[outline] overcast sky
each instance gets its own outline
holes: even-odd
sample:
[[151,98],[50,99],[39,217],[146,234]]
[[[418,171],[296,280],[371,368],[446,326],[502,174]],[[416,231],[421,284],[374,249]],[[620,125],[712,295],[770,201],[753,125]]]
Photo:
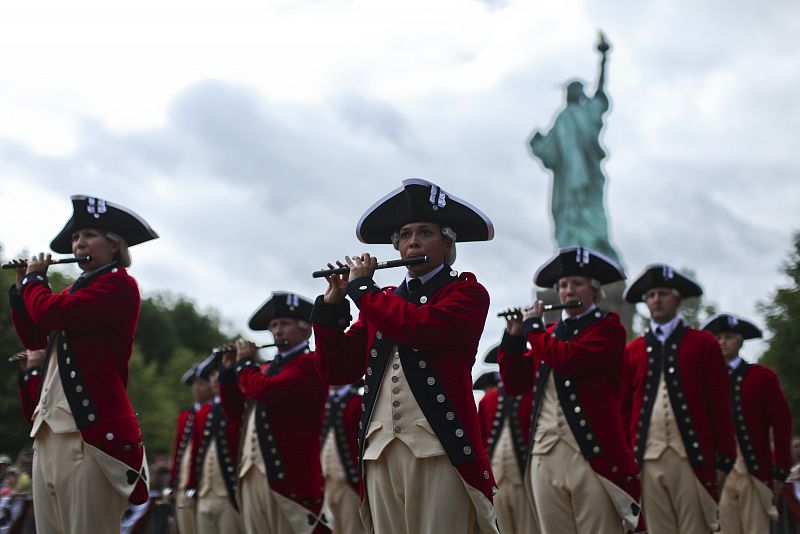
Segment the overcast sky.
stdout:
[[[493,297],[481,350],[499,340],[503,325],[494,312],[529,301],[534,270],[556,251],[549,214],[549,175],[528,153],[527,140],[536,129],[546,130],[563,104],[563,83],[578,77],[593,87],[598,72],[597,29],[604,29],[611,43],[607,87],[612,103],[603,135],[610,234],[631,278],[652,261],[693,268],[712,303],[763,324],[754,306],[785,282],[780,273],[793,231],[800,229],[800,112],[795,94],[800,86],[799,3],[787,0],[761,2],[666,0],[610,3],[605,1],[329,0],[136,2],[125,7],[102,1],[44,1],[0,7],[0,241],[5,259],[21,251],[43,251],[71,213],[69,194],[92,194],[132,208],[150,222],[162,239],[133,248],[133,273],[145,295],[166,291],[190,297],[203,309],[216,308],[232,330],[246,331],[246,320],[273,290],[292,290],[312,298],[326,286],[309,275],[328,261],[365,250],[387,259],[397,256],[392,247],[359,245],[353,229],[365,209],[407,177],[424,177],[481,208],[494,222],[497,236],[491,243],[461,244],[456,269],[474,272]],[[379,271],[380,284],[397,283],[401,271]],[[756,357],[764,345],[753,345],[745,353]]]

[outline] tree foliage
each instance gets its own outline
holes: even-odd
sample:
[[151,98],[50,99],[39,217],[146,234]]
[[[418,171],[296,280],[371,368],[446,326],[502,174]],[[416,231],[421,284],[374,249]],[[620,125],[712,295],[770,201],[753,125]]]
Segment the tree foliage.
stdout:
[[760,362],[772,368],[778,375],[782,387],[794,415],[794,435],[800,434],[800,329],[798,325],[800,321],[800,232],[796,232],[793,237],[793,250],[781,268],[788,279],[788,286],[777,289],[770,302],[759,303],[759,311],[764,315],[766,326],[772,335],[767,341],[768,347],[762,356]]
[[[205,357],[212,347],[225,342],[229,337],[223,331],[217,314],[212,311],[206,313],[199,311],[194,303],[186,298],[167,295],[157,295],[142,299],[141,311],[136,333],[133,353],[129,365],[128,393],[135,411],[138,415],[148,453],[151,458],[155,452],[170,450],[177,413],[192,402],[190,388],[180,385],[179,378],[190,366]],[[5,365],[6,371],[0,380],[0,453],[15,455],[18,450],[30,445],[30,423],[24,421],[20,410],[18,394],[18,369],[0,360],[0,366]],[[22,349],[11,322],[8,298],[0,294],[0,357],[6,358]],[[47,273],[53,290],[60,291],[74,280],[54,269]],[[14,271],[0,271],[0,286],[4,292],[15,280]]]

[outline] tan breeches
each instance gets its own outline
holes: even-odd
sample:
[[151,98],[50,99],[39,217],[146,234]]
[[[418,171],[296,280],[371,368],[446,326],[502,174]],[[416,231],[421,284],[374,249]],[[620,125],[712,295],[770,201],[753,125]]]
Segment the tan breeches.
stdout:
[[294,532],[294,528],[283,512],[278,502],[270,489],[265,475],[256,468],[250,468],[241,482],[241,494],[242,512],[244,517],[245,531],[249,534],[289,534]]
[[197,534],[196,521],[196,504],[193,498],[186,497],[184,489],[176,492],[175,504],[176,510],[176,518],[179,534]]
[[624,532],[623,522],[598,476],[581,454],[561,441],[545,454],[531,456],[528,482],[531,486],[541,534],[583,534],[587,533],[620,534]]
[[533,512],[522,484],[511,484],[507,482],[502,482],[493,500],[500,532],[504,534],[539,534],[538,524],[534,519]]
[[34,440],[33,475],[33,497],[36,526],[38,534],[83,534],[92,532],[119,533],[121,528],[121,520],[128,500],[114,489],[92,456],[84,453],[84,443],[79,432],[53,434],[47,425],[42,425]]
[[377,460],[365,461],[367,500],[374,532],[380,534],[436,534],[449,533],[470,534],[478,532],[476,513],[460,475],[452,465],[445,454],[427,458],[416,458],[408,447],[400,440],[393,440],[383,451]]
[[722,493],[719,505],[720,522],[722,534],[748,534],[752,533],[769,532],[769,518],[760,498],[756,484],[764,484],[750,475],[740,473],[734,469],[730,473],[726,480]]
[[712,532],[704,515],[703,503],[709,501],[710,497],[699,494],[700,486],[688,460],[680,457],[671,448],[667,448],[657,460],[645,460],[642,469],[642,493],[643,511],[649,534],[706,534]]
[[360,518],[359,509],[361,502],[358,494],[343,480],[333,480],[325,478],[325,500],[333,516],[333,523],[332,534],[364,534],[365,530]]
[[235,534],[244,532],[241,515],[231,504],[227,497],[218,496],[212,493],[206,495],[197,499],[197,511],[196,522],[197,534]]

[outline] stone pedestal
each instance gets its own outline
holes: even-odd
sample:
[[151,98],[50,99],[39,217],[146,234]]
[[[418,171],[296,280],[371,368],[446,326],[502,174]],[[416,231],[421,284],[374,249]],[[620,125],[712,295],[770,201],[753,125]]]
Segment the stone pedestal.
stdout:
[[[623,294],[626,286],[624,280],[610,284],[604,285],[603,290],[605,294],[605,298],[598,304],[601,309],[608,311],[612,311],[620,315],[620,319],[630,339],[632,330],[632,322],[635,310],[635,306],[624,301]],[[535,291],[535,299],[541,300],[548,304],[555,304],[559,303],[559,299],[555,290],[551,289],[544,290],[540,289]],[[545,312],[545,321],[546,323],[559,321],[561,314],[561,310]]]

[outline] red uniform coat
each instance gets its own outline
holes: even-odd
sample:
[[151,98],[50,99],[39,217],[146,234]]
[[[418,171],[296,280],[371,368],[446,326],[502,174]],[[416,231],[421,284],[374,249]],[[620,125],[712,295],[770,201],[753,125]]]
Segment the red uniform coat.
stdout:
[[33,367],[20,372],[19,377],[19,394],[22,413],[26,421],[32,420],[36,405],[42,385],[42,381],[41,368],[37,367]]
[[731,374],[734,421],[738,444],[750,473],[771,487],[771,480],[785,481],[791,467],[791,448],[792,426],[789,405],[780,387],[777,376],[772,370],[762,365],[742,361]]
[[491,461],[503,427],[507,418],[509,420],[511,435],[520,475],[524,475],[526,465],[532,415],[533,399],[533,391],[529,390],[525,394],[514,396],[508,395],[501,386],[490,390],[481,398],[478,408],[482,439]]
[[215,443],[220,469],[228,494],[229,500],[234,507],[238,509],[236,498],[236,491],[237,471],[240,434],[241,429],[239,420],[230,420],[225,417],[221,403],[216,399],[203,405],[196,413],[192,431],[192,445],[189,480],[187,484],[187,490],[199,490],[202,482],[205,456],[212,441]]
[[[464,480],[491,500],[495,483],[492,475],[488,456],[483,445],[473,394],[471,372],[489,306],[489,295],[472,273],[458,274],[446,267],[413,294],[409,294],[404,283],[398,288],[379,289],[371,279],[363,278],[349,282],[348,294],[360,309],[359,319],[343,332],[350,320],[349,303],[326,304],[321,296],[316,301],[312,318],[317,345],[316,364],[323,379],[330,384],[350,384],[365,375],[364,408],[359,426],[359,458],[363,458],[364,438],[392,346],[397,345],[406,378],[417,402],[452,463]],[[361,492],[363,500],[363,475]]]
[[621,408],[630,439],[640,464],[643,460],[647,435],[661,373],[666,372],[666,379],[672,406],[689,460],[696,475],[713,498],[718,499],[715,468],[728,473],[733,465],[736,455],[728,374],[718,343],[712,334],[685,327],[681,323],[663,346],[650,331],[634,340],[627,346],[622,376]]
[[343,471],[350,486],[357,492],[359,491],[358,462],[358,425],[361,415],[362,396],[357,392],[356,388],[352,387],[349,391],[339,399],[333,400],[330,395],[326,407],[325,419],[320,444],[324,446],[328,432],[334,431],[334,440]]
[[[522,394],[533,387],[534,403],[531,433],[535,433],[535,425],[541,398],[550,372],[554,372],[557,393],[564,414],[583,455],[595,472],[617,485],[638,502],[640,495],[639,471],[625,433],[622,419],[619,413],[619,376],[624,353],[626,334],[617,314],[595,310],[568,327],[564,321],[546,327],[539,321],[525,321],[526,338],[532,349],[524,353],[525,337],[505,334],[498,356],[503,386],[509,394]],[[632,512],[638,515],[638,508]]]
[[248,410],[244,410],[246,398],[255,403],[257,423],[256,428],[270,489],[300,504],[318,516],[321,510],[324,487],[319,448],[327,389],[314,368],[313,352],[306,349],[258,367],[253,358],[239,361],[235,371],[229,370],[220,373],[220,392],[228,420],[242,421]]
[[[140,305],[140,297],[137,285],[124,269],[113,263],[87,278],[80,278],[60,294],[52,293],[44,272],[29,273],[23,280],[21,294],[11,287],[12,320],[21,342],[27,349],[45,349],[55,345],[62,385],[73,416],[84,441],[128,465],[128,481],[134,488],[128,500],[135,504],[143,503],[149,498],[143,463],[144,448],[138,422],[127,395],[128,367]],[[38,393],[33,397],[27,391],[29,407],[37,405]]]
[[177,488],[180,482],[178,479],[180,469],[180,465],[187,446],[191,441],[192,435],[192,431],[196,414],[194,406],[185,410],[178,415],[176,432],[172,449],[172,462],[169,479],[169,486],[173,488]]

